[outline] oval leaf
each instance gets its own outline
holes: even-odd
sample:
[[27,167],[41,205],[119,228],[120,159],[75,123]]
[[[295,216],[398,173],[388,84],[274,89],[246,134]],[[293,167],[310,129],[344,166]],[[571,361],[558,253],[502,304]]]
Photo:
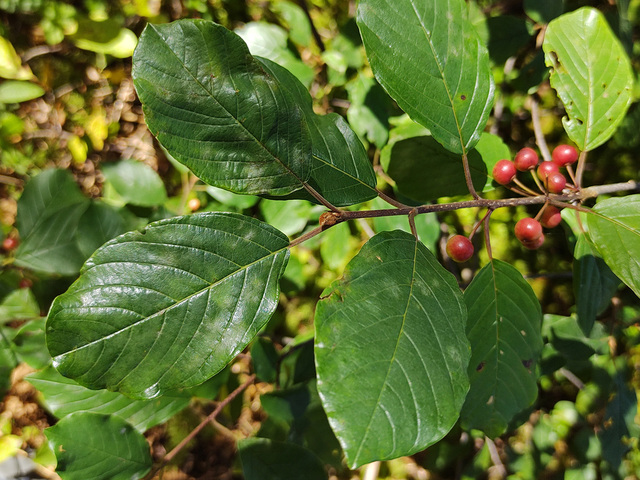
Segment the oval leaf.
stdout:
[[57,458],[57,472],[63,480],[128,480],[142,478],[150,469],[152,464],[148,444],[145,438],[130,425],[119,417],[86,412],[79,412],[62,419],[55,425],[44,430],[50,445]]
[[286,69],[266,59],[256,58],[263,66],[293,97],[296,103],[301,108],[311,135],[312,149],[312,171],[308,183],[326,199],[336,206],[345,206],[363,202],[376,197],[376,176],[367,154],[360,140],[343,118],[336,114],[318,115],[313,111],[312,98],[304,86]]
[[217,373],[247,345],[268,320],[277,306],[280,279],[288,257],[288,238],[267,224],[239,214],[203,213],[155,222],[141,232],[129,232],[105,244],[87,261],[78,280],[53,303],[47,321],[47,344],[56,368],[63,374],[90,388],[116,390],[132,397],[150,398],[177,388],[197,385]]
[[61,375],[52,366],[29,375],[25,378],[42,394],[45,408],[58,418],[63,418],[71,414],[81,411],[89,411],[102,414],[118,416],[130,424],[141,433],[156,425],[163,423],[183,409],[189,404],[189,397],[165,396],[150,400],[133,400],[121,394],[104,390],[90,390]]
[[448,150],[459,154],[465,153],[476,144],[485,125],[493,103],[494,87],[487,50],[468,18],[466,1],[460,0],[436,0],[427,2],[420,0],[396,0],[392,7],[387,0],[360,0],[357,13],[357,21],[371,66],[379,82],[408,114],[416,121],[429,128],[433,136]]
[[301,112],[284,89],[265,73],[249,52],[245,43],[234,33],[217,24],[201,20],[182,20],[170,24],[146,26],[134,53],[132,74],[135,86],[142,103],[149,128],[171,155],[189,168],[206,183],[238,193],[284,195],[301,188],[311,172],[311,148],[308,131]]
[[429,250],[411,235],[403,231],[377,233],[362,249],[347,267],[344,278],[334,284],[328,297],[319,302],[316,314],[316,342],[315,347],[319,393],[331,425],[344,449],[348,463],[352,468],[372,461],[389,459],[414,453],[441,439],[456,422],[468,388],[466,370],[469,357],[469,347],[464,332],[466,311],[459,288],[452,275],[443,268]]
[[133,160],[123,160],[113,164],[108,164],[103,166],[102,171],[107,181],[112,185],[114,189],[122,198],[125,203],[142,206],[151,207],[161,205],[165,203],[167,199],[166,189],[162,180],[158,173],[152,168],[144,163]]
[[533,403],[537,395],[536,365],[543,345],[541,333],[542,315],[540,305],[531,287],[515,268],[504,262],[495,259],[480,271],[466,290],[464,296],[468,311],[467,336],[471,344],[472,354],[469,369],[471,387],[461,414],[463,428],[474,428],[482,430],[490,437],[497,437],[503,433],[514,416]]
[[47,273],[67,275],[77,274],[85,258],[78,244],[77,231],[82,216],[89,206],[89,201],[82,193],[69,172],[65,170],[53,169],[44,171],[35,177],[26,185],[23,193],[18,202],[18,210],[16,225],[22,242],[16,253],[16,265]]
[[594,213],[588,215],[589,234],[595,246],[604,260],[614,273],[619,278],[640,298],[640,195],[632,195],[627,197],[612,198],[599,202],[593,209]]
[[573,142],[583,151],[592,150],[609,139],[623,119],[631,102],[634,77],[628,56],[602,14],[594,8],[585,7],[564,15],[550,22],[546,31],[543,45],[546,66],[551,67],[550,82],[565,106],[567,117],[563,118],[563,124],[567,133]]

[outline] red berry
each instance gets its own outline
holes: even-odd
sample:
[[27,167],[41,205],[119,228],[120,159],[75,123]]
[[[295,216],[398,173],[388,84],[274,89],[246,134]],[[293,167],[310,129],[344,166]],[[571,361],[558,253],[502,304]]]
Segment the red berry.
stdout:
[[538,240],[542,233],[542,227],[540,223],[536,220],[528,217],[520,220],[516,223],[515,230],[515,236],[522,242],[532,242]]
[[32,285],[33,284],[31,280],[27,278],[22,278],[19,283],[19,288],[30,288]]
[[519,151],[516,155],[514,159],[515,166],[517,170],[521,171],[525,171],[533,169],[538,163],[539,159],[537,154],[532,148],[525,147]]
[[541,247],[545,240],[545,238],[544,234],[541,234],[536,240],[530,241],[523,241],[521,242],[524,247],[530,250],[535,250]]
[[473,245],[469,239],[462,235],[454,235],[447,241],[446,248],[447,253],[455,262],[465,262],[473,255],[474,251]]
[[558,165],[553,162],[548,161],[544,161],[538,166],[537,173],[539,179],[545,181],[548,176],[552,173],[560,172]]
[[567,181],[563,174],[556,172],[552,172],[547,178],[546,183],[547,189],[550,193],[554,193],[558,194],[562,192],[566,185]]
[[502,185],[507,185],[515,178],[516,174],[516,168],[514,163],[509,160],[504,159],[498,161],[495,165],[492,172],[493,177],[496,182]]
[[576,149],[572,146],[563,144],[558,146],[553,150],[552,155],[552,159],[554,163],[561,167],[575,163],[578,159],[578,153]]
[[7,237],[3,240],[2,244],[2,248],[6,251],[8,252],[13,250],[17,248],[19,244],[19,242],[17,238],[11,237]]
[[560,211],[557,207],[548,204],[545,208],[540,219],[542,226],[546,228],[553,228],[557,226],[561,223],[562,219]]

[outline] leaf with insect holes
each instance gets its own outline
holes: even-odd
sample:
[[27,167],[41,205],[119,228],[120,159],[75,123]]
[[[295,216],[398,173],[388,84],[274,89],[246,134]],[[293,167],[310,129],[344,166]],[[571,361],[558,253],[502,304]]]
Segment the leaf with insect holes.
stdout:
[[623,47],[609,26],[603,14],[594,8],[585,7],[563,15],[550,22],[546,31],[543,44],[546,65],[551,68],[550,82],[564,105],[567,115],[563,120],[563,124],[570,138],[583,151],[592,150],[605,142],[612,136],[623,119],[632,100],[632,90],[635,80],[630,61]]
[[412,119],[428,128],[435,139],[449,151],[460,154],[465,153],[476,145],[485,126],[493,104],[494,88],[487,49],[482,43],[473,24],[469,21],[467,3],[463,0],[361,0],[358,5],[357,20],[367,55],[376,78],[398,104]]

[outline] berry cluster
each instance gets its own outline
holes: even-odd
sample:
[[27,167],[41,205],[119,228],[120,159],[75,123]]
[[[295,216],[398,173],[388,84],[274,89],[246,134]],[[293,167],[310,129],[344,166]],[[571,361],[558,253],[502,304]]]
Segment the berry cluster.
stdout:
[[[560,194],[567,188],[575,188],[567,180],[564,174],[560,172],[560,168],[566,168],[573,180],[571,165],[577,161],[579,156],[577,150],[572,146],[563,144],[556,147],[551,154],[552,160],[540,162],[539,157],[535,150],[527,147],[518,151],[513,160],[504,159],[497,162],[494,167],[492,173],[493,179],[499,184],[506,186],[513,186],[515,191],[525,194],[536,194],[516,179],[518,172],[530,171],[542,193]],[[535,218],[524,218],[517,222],[515,229],[515,237],[528,249],[538,249],[544,242],[545,238],[543,228],[553,228],[559,225],[561,221],[560,209],[550,204],[545,204]],[[474,254],[474,248],[469,238],[461,235],[454,235],[447,241],[446,250],[451,259],[457,262],[465,262]]]
[[[573,177],[570,166],[576,162],[579,156],[577,151],[573,146],[563,144],[556,147],[552,153],[552,160],[539,162],[539,158],[536,152],[530,148],[523,148],[516,155],[513,161],[507,160],[499,160],[492,171],[494,180],[501,185],[508,185],[513,182],[522,186],[515,177],[518,171],[523,172],[536,170],[534,179],[544,193],[561,194],[568,184],[565,175],[560,172],[560,168],[568,168],[569,174]],[[536,218],[525,218],[516,223],[515,234],[519,241],[528,249],[538,249],[544,242],[544,234],[541,227],[552,228],[558,225],[561,221],[560,210],[552,205],[545,205]]]

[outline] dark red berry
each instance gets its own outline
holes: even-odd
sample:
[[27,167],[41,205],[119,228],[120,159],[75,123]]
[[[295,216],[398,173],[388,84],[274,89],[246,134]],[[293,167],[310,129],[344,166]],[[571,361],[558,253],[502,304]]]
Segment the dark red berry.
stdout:
[[545,181],[548,176],[552,173],[560,172],[558,165],[553,162],[548,161],[544,161],[538,166],[537,173],[539,179]]
[[563,174],[558,172],[552,172],[547,178],[546,183],[547,189],[550,193],[554,193],[558,194],[562,192],[566,185],[567,181]]
[[471,258],[474,252],[474,247],[470,240],[466,237],[462,235],[454,235],[447,241],[446,248],[447,253],[455,262],[464,262]]
[[521,171],[525,171],[533,169],[538,164],[539,158],[536,152],[532,148],[525,147],[519,151],[516,155],[514,159],[514,163],[517,170]]
[[492,172],[493,177],[496,182],[502,185],[506,185],[510,183],[515,178],[516,174],[516,168],[513,162],[509,160],[504,159],[498,161],[495,165]]
[[524,218],[518,221],[515,227],[515,234],[519,241],[523,242],[532,242],[537,240],[542,234],[542,227],[540,223],[536,220],[528,217],[529,218]]
[[3,240],[2,244],[2,248],[6,251],[8,252],[13,250],[17,248],[19,244],[19,242],[17,238],[11,237],[7,237]]
[[554,228],[560,224],[562,220],[561,214],[560,210],[556,207],[549,204],[545,209],[541,216],[540,221],[541,225],[546,228]]
[[569,145],[564,144],[558,146],[553,150],[552,155],[552,159],[554,163],[561,167],[575,163],[578,159],[578,152],[574,147]]
[[544,244],[545,238],[544,234],[541,234],[537,239],[530,241],[523,241],[521,242],[524,247],[530,250],[535,250],[539,248]]
[[33,284],[31,280],[27,278],[22,278],[19,282],[19,288],[30,288],[32,285]]

